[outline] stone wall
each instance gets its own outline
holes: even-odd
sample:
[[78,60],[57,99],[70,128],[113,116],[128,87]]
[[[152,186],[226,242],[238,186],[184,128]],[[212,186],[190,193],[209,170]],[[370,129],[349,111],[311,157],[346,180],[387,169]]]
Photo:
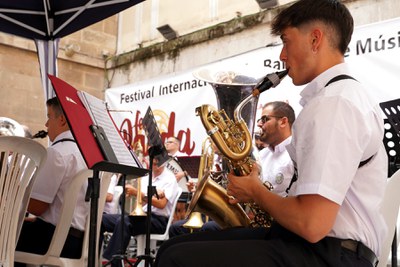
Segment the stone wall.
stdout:
[[[80,90],[86,91],[100,98],[104,98],[104,89],[149,79],[175,72],[183,71],[252,50],[279,41],[269,35],[269,22],[282,6],[271,10],[265,10],[245,16],[238,16],[233,19],[200,29],[181,36],[174,40],[157,43],[119,55],[115,55],[118,45],[117,35],[118,31],[118,16],[112,17],[61,39],[59,46],[58,76]],[[45,100],[39,73],[39,67],[34,41],[0,33],[0,116],[11,118],[30,127],[33,133],[43,129],[46,118]],[[400,17],[400,0],[345,0],[353,15],[357,26],[393,18]]]
[[[27,125],[33,133],[45,128],[46,117],[45,98],[40,78],[39,64],[34,41],[7,34],[0,33],[0,116],[11,118],[22,124]],[[58,70],[58,77],[68,82],[77,89],[86,91],[100,98],[104,97],[105,80],[104,61],[106,57],[115,54],[117,34],[117,15],[61,39],[59,45]]]
[[[169,74],[175,72],[187,71],[193,68],[259,48],[280,41],[270,35],[270,23],[275,14],[286,5],[282,5],[270,10],[263,10],[257,13],[245,16],[237,17],[229,21],[211,26],[179,37],[171,41],[158,43],[150,46],[137,49],[132,51],[109,59],[107,63],[107,69],[110,87],[116,87]],[[400,1],[386,0],[345,0],[344,2],[348,7],[354,18],[355,26],[359,26],[389,19],[400,17]]]

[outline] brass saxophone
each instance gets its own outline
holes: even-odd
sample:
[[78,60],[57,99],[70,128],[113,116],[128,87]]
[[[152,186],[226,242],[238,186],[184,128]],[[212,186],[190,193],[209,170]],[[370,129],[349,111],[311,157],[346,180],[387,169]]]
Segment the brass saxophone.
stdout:
[[[283,71],[269,74],[259,83],[254,88],[251,94],[238,104],[233,113],[234,120],[231,120],[223,108],[219,111],[209,105],[203,105],[196,108],[196,113],[200,118],[207,132],[223,156],[227,163],[228,169],[233,170],[236,175],[241,176],[249,174],[256,161],[252,154],[252,137],[246,123],[241,116],[242,109],[249,103],[257,100],[259,94],[264,91],[279,84],[281,80],[287,75],[288,71]],[[198,185],[187,212],[198,211],[207,215],[218,223],[222,228],[226,228],[238,226],[251,227],[270,227],[273,218],[253,203],[245,203],[254,215],[254,219],[251,220],[240,205],[232,205],[228,203],[229,196],[224,189],[209,178],[205,176]]]
[[[202,155],[201,155],[199,168],[198,175],[198,183],[203,178],[204,174],[209,172],[212,171],[213,167],[214,159],[214,150],[212,146],[212,141],[210,137],[208,137],[203,141],[202,146]],[[183,227],[190,229],[192,231],[195,229],[199,229],[202,227],[203,223],[202,216],[200,212],[192,212],[188,220],[184,225],[183,223]]]

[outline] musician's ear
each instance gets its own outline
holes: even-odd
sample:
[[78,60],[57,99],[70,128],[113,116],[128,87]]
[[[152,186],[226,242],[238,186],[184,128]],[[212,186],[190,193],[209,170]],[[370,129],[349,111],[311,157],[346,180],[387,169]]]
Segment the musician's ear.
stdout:
[[63,114],[59,116],[59,119],[61,126],[65,127],[63,126],[65,126],[69,127],[68,123],[64,114]]

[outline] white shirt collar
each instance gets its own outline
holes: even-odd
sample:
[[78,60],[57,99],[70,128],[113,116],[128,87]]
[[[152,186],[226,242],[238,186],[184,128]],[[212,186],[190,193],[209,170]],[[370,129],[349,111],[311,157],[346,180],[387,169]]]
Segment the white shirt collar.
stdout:
[[291,143],[292,137],[293,136],[290,136],[287,138],[279,144],[274,147],[274,150],[272,150],[269,146],[268,148],[271,152],[276,153],[286,151],[286,146]]
[[328,82],[333,78],[338,75],[346,73],[350,73],[348,68],[347,63],[340,63],[330,68],[319,75],[315,78],[302,90],[300,94],[302,98],[300,99],[300,103],[303,107],[313,98],[323,90]]

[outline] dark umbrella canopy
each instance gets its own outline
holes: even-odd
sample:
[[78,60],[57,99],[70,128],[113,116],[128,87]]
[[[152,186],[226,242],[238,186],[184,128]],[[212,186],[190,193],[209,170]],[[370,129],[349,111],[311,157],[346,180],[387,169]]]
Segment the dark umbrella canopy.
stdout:
[[0,31],[27,38],[32,39],[51,40],[63,37],[104,19],[139,3],[144,0],[0,0]]
[[0,31],[26,38],[35,40],[39,60],[42,84],[44,88],[45,98],[48,99],[55,96],[54,92],[47,77],[47,73],[57,76],[57,58],[59,38],[63,37],[120,12],[128,8],[144,1],[145,0],[0,0]]

